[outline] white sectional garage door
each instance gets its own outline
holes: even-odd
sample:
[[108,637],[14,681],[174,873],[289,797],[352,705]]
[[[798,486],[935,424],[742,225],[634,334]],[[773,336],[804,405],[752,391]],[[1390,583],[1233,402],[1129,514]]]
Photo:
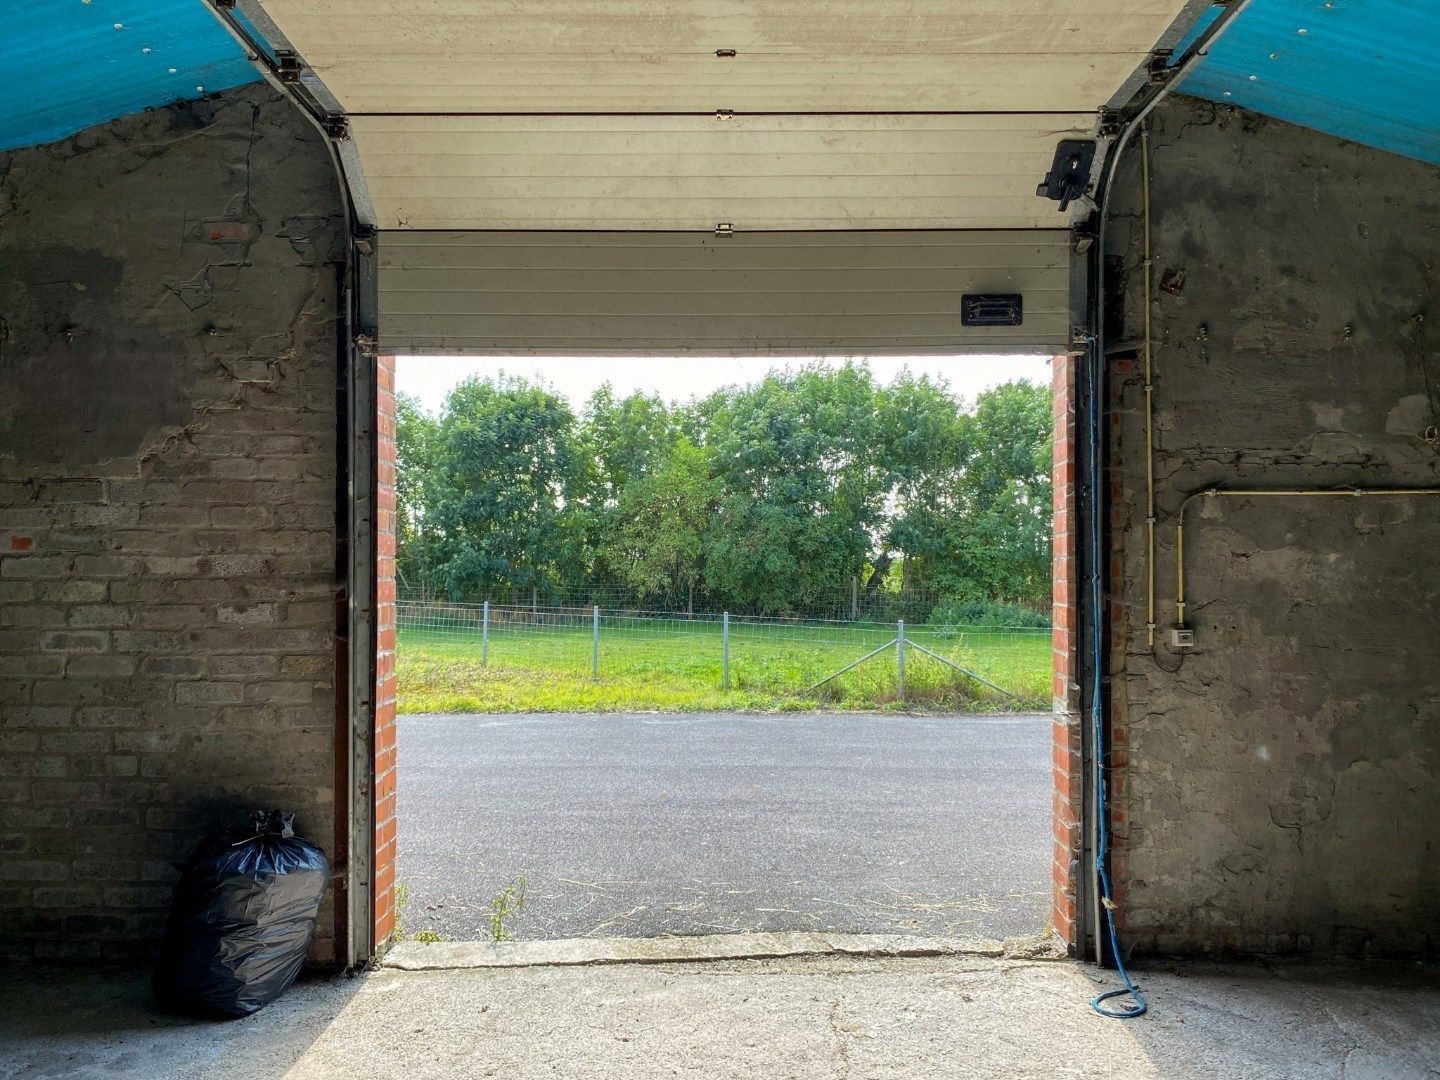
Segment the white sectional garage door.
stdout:
[[[382,237],[381,346],[390,351],[628,350],[1033,351],[1067,347],[1065,232],[1072,220],[1034,192],[1061,139],[1091,135],[1097,111],[1141,65],[1187,0],[262,0],[266,13],[347,111]],[[970,290],[1022,294],[1021,326],[961,326],[959,297]]]

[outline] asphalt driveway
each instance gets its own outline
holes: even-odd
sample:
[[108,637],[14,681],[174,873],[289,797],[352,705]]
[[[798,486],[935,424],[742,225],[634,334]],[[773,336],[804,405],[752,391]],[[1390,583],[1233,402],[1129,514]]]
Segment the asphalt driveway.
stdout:
[[1048,914],[1050,846],[1049,717],[699,714],[675,715],[597,714],[487,715],[405,715],[400,718],[399,875],[410,896],[402,917],[409,934],[430,928],[447,940],[486,939],[491,899],[516,877],[526,878],[526,908],[506,925],[514,938],[622,936],[789,930],[1005,936],[1039,931]]

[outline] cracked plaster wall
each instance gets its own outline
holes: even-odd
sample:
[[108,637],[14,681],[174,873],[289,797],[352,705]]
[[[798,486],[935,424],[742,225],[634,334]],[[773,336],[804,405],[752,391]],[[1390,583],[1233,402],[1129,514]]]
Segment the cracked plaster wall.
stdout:
[[1123,286],[1123,310],[1109,330],[1115,395],[1114,538],[1120,562],[1113,672],[1118,877],[1126,937],[1143,950],[1167,952],[1434,953],[1440,912],[1440,556],[1440,498],[1212,500],[1191,507],[1186,530],[1187,597],[1197,646],[1183,655],[1164,644],[1175,606],[1175,513],[1184,494],[1212,486],[1440,486],[1440,169],[1239,111],[1178,97],[1159,108],[1152,125],[1154,408],[1158,513],[1157,646],[1146,648],[1143,381],[1138,352],[1114,348],[1143,337],[1138,157],[1131,156],[1117,183],[1111,271]]
[[[0,155],[0,729],[0,954],[84,958],[147,956],[162,927],[178,860],[213,827],[241,823],[252,806],[295,809],[298,830],[330,850],[334,840],[337,267],[342,251],[342,206],[325,146],[303,118],[267,88],[256,86],[123,119],[56,143]],[[313,957],[327,961],[333,953],[333,907],[328,900]]]

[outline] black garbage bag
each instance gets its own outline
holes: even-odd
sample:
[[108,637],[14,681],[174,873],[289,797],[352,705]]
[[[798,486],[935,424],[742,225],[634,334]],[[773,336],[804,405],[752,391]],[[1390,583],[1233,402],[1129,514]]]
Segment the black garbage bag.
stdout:
[[158,1002],[167,1009],[233,1018],[252,1014],[277,998],[295,980],[307,955],[329,874],[328,862],[320,848],[293,835],[293,812],[257,810],[252,828],[214,834],[200,843],[185,865],[172,906],[168,926],[151,982]]

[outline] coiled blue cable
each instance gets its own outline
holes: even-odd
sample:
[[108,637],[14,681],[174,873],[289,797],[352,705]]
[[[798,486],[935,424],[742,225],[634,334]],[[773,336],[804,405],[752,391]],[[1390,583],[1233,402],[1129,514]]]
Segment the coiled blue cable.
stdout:
[[[1091,611],[1095,621],[1095,631],[1092,635],[1092,669],[1094,677],[1091,705],[1092,745],[1097,760],[1096,777],[1097,838],[1095,864],[1111,953],[1122,984],[1121,988],[1097,994],[1090,1002],[1092,1009],[1101,1016],[1120,1019],[1134,1019],[1148,1012],[1148,1004],[1126,969],[1119,946],[1111,897],[1111,886],[1106,865],[1109,843],[1107,783],[1101,756],[1103,745],[1102,659],[1101,617],[1102,605],[1100,531],[1100,464],[1099,405],[1101,356],[1098,342],[1091,342],[1091,369],[1087,391],[1089,419],[1089,473],[1091,496],[1089,510]],[[1134,1004],[1110,1008],[1103,1005],[1105,1001],[1124,996],[1132,997]]]

